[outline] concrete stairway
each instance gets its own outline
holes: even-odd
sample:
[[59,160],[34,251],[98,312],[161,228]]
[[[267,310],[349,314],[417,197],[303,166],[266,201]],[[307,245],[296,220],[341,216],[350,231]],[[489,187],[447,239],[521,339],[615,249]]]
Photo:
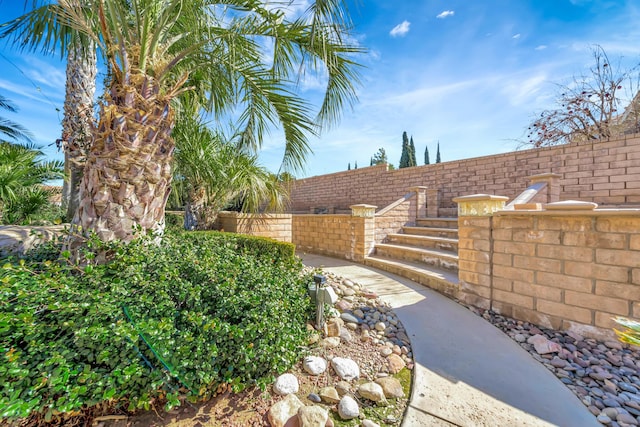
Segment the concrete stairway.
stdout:
[[364,264],[405,277],[450,296],[455,296],[458,289],[458,241],[457,218],[424,218],[417,220],[416,226],[408,227],[403,227],[402,233],[388,235],[386,243],[377,244],[373,255],[365,258]]

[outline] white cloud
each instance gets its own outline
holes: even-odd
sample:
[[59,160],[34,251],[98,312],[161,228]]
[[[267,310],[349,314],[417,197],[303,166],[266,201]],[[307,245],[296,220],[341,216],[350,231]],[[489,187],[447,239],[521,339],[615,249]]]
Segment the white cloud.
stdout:
[[547,49],[547,46],[545,45],[540,45],[536,47],[535,50],[539,50],[538,51]]
[[521,38],[521,34],[519,33],[512,36],[513,39],[517,39]]
[[446,17],[452,16],[456,13],[455,12],[451,10],[445,10],[436,16],[436,18],[441,19],[448,18]]
[[534,104],[535,98],[544,92],[543,88],[548,82],[548,74],[544,71],[538,71],[534,74],[526,75],[503,76],[500,80],[502,83],[502,92],[509,101],[512,106],[530,105]]
[[267,3],[266,8],[272,11],[276,10],[280,11],[284,13],[284,18],[288,20],[292,20],[297,19],[303,16],[308,13],[310,8],[310,4],[308,0],[303,0],[301,1],[281,2],[277,1],[272,3]]
[[25,60],[29,67],[24,71],[28,78],[37,83],[54,88],[63,90],[66,83],[65,66],[54,66],[36,58],[32,57],[27,57]]
[[410,22],[405,20],[400,24],[396,25],[390,32],[389,34],[393,37],[403,36],[407,34],[409,32],[410,28]]

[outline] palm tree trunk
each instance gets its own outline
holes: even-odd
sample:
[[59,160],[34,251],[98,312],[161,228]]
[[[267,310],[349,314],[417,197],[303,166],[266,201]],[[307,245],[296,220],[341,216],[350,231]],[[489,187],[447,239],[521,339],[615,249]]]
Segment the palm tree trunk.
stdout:
[[63,191],[63,205],[67,210],[66,215],[68,219],[73,218],[78,207],[79,198],[79,188],[88,152],[92,142],[92,132],[95,127],[93,112],[94,98],[96,85],[97,65],[95,49],[90,46],[84,49],[80,47],[69,49],[66,72],[66,90],[64,108],[64,117],[62,122],[63,134],[62,140],[65,153],[65,170],[67,177]]
[[116,239],[128,242],[136,237],[136,230],[162,233],[164,229],[164,211],[170,191],[171,165],[175,145],[170,133],[174,124],[174,114],[170,104],[170,97],[160,93],[158,83],[151,77],[139,73],[128,76],[128,83],[122,83],[115,76],[101,107],[100,121],[94,135],[94,142],[89,153],[80,188],[80,204],[73,223],[80,225],[83,232],[94,231],[104,242]]

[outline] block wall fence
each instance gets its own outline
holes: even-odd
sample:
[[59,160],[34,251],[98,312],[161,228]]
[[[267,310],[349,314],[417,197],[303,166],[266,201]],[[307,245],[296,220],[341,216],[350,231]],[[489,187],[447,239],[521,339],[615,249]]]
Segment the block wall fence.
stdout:
[[[459,230],[459,272],[460,288],[457,298],[478,307],[489,308],[513,318],[556,329],[572,330],[587,336],[610,338],[616,325],[612,318],[619,316],[640,320],[640,209],[612,209],[594,210],[584,203],[577,203],[573,206],[547,205],[549,209],[538,211],[498,210],[492,215],[460,216],[458,220]],[[463,204],[484,203],[477,199]]]
[[[546,148],[518,151],[502,154],[387,171],[386,164],[296,180],[291,191],[291,211],[308,213],[317,208],[325,209],[336,213],[356,203],[364,203],[383,207],[388,205],[404,194],[410,186],[425,186],[431,191],[438,190],[440,200],[440,216],[448,216],[456,212],[453,198],[473,194],[497,194],[513,198],[519,194],[530,176],[545,173],[555,173],[560,175],[560,191],[562,200],[578,200],[595,202],[601,205],[640,205],[640,134],[613,140],[589,143],[576,143]],[[433,206],[429,206],[429,216],[434,216]]]
[[280,241],[287,242],[291,242],[292,232],[292,214],[264,214],[256,215],[233,212],[220,212],[216,222],[216,228],[222,231],[254,235],[254,236],[267,237]]

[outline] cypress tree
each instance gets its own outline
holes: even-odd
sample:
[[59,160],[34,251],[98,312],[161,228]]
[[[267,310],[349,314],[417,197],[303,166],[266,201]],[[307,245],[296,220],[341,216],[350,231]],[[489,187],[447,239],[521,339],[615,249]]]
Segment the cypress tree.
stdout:
[[373,157],[371,157],[370,162],[370,166],[373,166],[374,164]]
[[417,166],[415,147],[412,136],[411,136],[410,140],[409,149],[409,155],[410,162],[409,166]]
[[399,168],[404,168],[409,166],[409,143],[406,131],[404,131],[402,136],[403,140],[402,148],[402,152],[399,164]]
[[429,165],[430,163],[429,155],[428,146],[425,147],[424,159],[424,163],[425,165]]
[[348,170],[351,170],[351,166],[349,161],[348,166]]
[[436,163],[441,163],[441,159],[439,146],[439,142],[438,141],[437,150],[436,159]]
[[358,169],[358,165],[356,160],[355,164],[354,169]]

